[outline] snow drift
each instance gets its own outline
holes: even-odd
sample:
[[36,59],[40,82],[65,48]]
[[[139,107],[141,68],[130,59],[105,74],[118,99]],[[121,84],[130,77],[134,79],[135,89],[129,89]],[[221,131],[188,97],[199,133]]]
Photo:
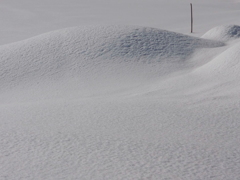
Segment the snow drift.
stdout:
[[[110,27],[72,28],[48,33],[20,42],[0,47],[0,179],[45,179],[90,179],[94,180],[145,179],[231,180],[240,179],[240,149],[239,145],[240,129],[240,93],[238,70],[239,48],[231,46],[240,40],[226,42],[226,46],[209,49],[223,44],[214,41],[198,39],[183,35],[151,28],[112,26]],[[2,16],[1,42],[12,42],[35,34],[78,24],[98,24],[121,23],[160,27],[181,32],[189,32],[188,10],[189,4],[187,0],[158,0],[143,1],[129,0],[118,1],[106,0],[101,1],[55,0],[2,0],[1,4]],[[239,4],[224,0],[195,0],[191,3],[196,4],[197,32],[192,35],[198,36],[215,24],[239,23]],[[104,92],[107,96],[88,97]]]
[[102,89],[111,91],[138,85],[149,79],[158,77],[187,67],[187,58],[198,48],[210,48],[222,46],[223,43],[209,40],[205,40],[185,35],[158,29],[142,27],[120,26],[96,26],[92,27],[84,27],[70,28],[51,32],[19,42],[0,47],[0,82],[2,85],[0,91],[8,92],[9,89],[30,87],[47,88],[46,92],[50,92],[49,88],[54,86],[59,92],[62,88],[67,92],[78,89],[78,93],[88,93],[86,94],[96,93]]
[[203,66],[199,68],[194,72],[198,73],[202,73],[203,74],[203,78],[205,76],[213,78],[215,76],[220,76],[227,79],[232,80],[238,77],[239,76],[240,66],[239,57],[240,59],[240,43],[238,42],[228,49],[221,53],[216,57],[214,59],[207,63]]
[[240,37],[240,26],[236,25],[221,25],[223,26],[218,26],[213,28],[204,34],[202,37],[203,38],[215,40],[225,41],[232,40],[236,39]]

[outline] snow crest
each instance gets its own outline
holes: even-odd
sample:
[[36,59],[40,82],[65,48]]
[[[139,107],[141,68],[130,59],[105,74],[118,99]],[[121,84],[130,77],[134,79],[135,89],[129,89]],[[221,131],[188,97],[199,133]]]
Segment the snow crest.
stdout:
[[66,92],[70,90],[66,86],[72,89],[89,92],[89,87],[94,93],[101,89],[111,89],[111,86],[114,90],[140,84],[150,79],[171,73],[187,66],[187,60],[196,49],[201,48],[211,48],[221,46],[224,44],[219,42],[197,38],[181,34],[152,28],[129,26],[94,26],[92,27],[82,27],[70,28],[51,32],[44,34],[22,41],[0,47],[0,82],[3,86],[1,87],[0,91],[4,89],[5,91],[19,87],[40,86],[36,89],[42,88],[44,83],[48,88],[57,83],[61,85],[57,89],[64,87]]
[[222,26],[218,26],[212,29],[205,33],[202,37],[203,38],[215,40],[225,41],[232,40],[236,39],[240,37],[240,26],[236,25],[224,25]]

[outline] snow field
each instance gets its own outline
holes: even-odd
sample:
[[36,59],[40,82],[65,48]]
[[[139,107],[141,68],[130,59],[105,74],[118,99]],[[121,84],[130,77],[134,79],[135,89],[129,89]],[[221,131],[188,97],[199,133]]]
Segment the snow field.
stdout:
[[[189,4],[189,0],[177,1],[154,0],[146,1],[115,1],[104,0],[100,2],[68,0],[18,1],[13,0],[3,1],[0,7],[4,16],[0,17],[2,25],[1,42],[15,42],[0,46],[0,179],[94,179],[98,180],[121,179],[226,180],[236,180],[240,178],[239,134],[240,130],[239,71],[239,26],[226,24],[238,24],[239,3],[231,1],[217,0],[193,0],[195,16],[195,33],[190,36],[175,32],[187,32]],[[16,41],[36,34],[40,35],[21,41]],[[192,36],[199,36],[211,28],[215,27],[199,38]],[[129,24],[136,24],[142,26],[129,26]],[[78,25],[76,28],[63,28]],[[176,31],[161,30],[162,28]]]

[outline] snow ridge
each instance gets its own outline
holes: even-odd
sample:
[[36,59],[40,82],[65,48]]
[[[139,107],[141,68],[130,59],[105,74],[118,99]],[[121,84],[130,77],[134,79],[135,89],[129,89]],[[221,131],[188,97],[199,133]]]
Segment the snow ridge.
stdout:
[[225,41],[232,40],[236,39],[240,37],[240,26],[236,25],[221,25],[223,26],[218,26],[213,28],[204,34],[202,37],[203,38],[215,40]]
[[[162,72],[167,73],[174,71],[174,66],[181,67],[190,55],[198,48],[210,48],[222,46],[223,43],[209,40],[205,40],[185,35],[158,29],[144,27],[126,26],[95,26],[91,27],[81,27],[71,28],[55,31],[12,44],[6,45],[0,47],[0,78],[0,83],[5,85],[4,88],[9,86],[13,87],[19,84],[38,84],[45,81],[53,82],[67,78],[76,78],[82,81],[90,81],[91,78],[94,85],[96,81],[101,81],[111,77],[115,80],[124,77],[123,81],[126,79],[134,79],[135,82],[137,77],[151,77]],[[163,68],[167,63],[169,68]]]

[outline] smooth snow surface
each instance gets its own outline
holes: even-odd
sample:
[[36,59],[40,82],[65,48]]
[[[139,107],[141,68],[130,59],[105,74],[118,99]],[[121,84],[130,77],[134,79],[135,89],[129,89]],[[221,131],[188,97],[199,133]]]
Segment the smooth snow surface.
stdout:
[[13,180],[17,179],[36,180],[70,179],[75,180],[139,180],[240,180],[240,82],[240,46],[239,31],[240,3],[234,0],[192,0],[194,11],[194,34],[189,33],[189,0],[123,0],[119,1],[105,0],[100,1],[56,0],[2,0],[1,5],[0,66],[0,180]]
[[[199,72],[199,70],[203,71],[204,69],[204,74],[208,76],[211,76],[216,75],[224,77],[230,80],[232,80],[238,77],[239,76],[240,64],[239,60],[240,54],[240,43],[238,42],[233,46],[221,53],[216,57],[208,63],[198,69]],[[230,75],[231,77],[231,78],[229,77]]]

